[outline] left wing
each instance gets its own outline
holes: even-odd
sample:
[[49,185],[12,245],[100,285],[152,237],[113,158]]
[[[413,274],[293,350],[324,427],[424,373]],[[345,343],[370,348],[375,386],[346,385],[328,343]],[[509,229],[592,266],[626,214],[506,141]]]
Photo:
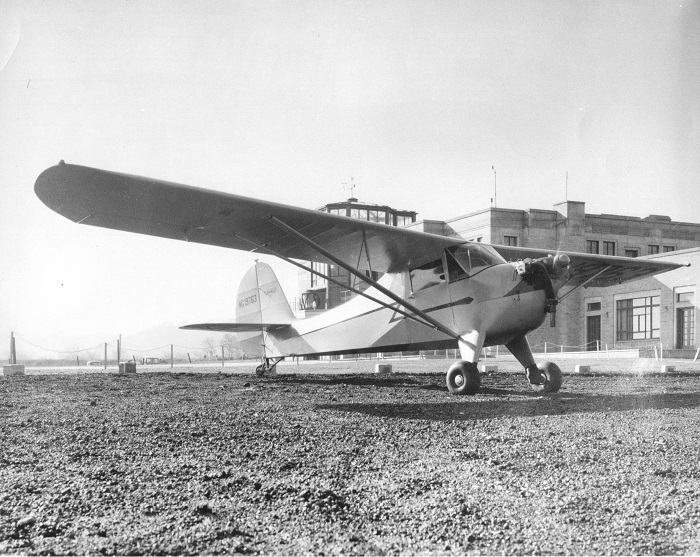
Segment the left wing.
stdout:
[[567,254],[571,261],[569,269],[570,279],[566,282],[567,286],[579,286],[589,281],[585,286],[592,287],[606,287],[651,276],[685,266],[682,264],[648,259],[643,257],[633,258],[617,256],[611,256],[574,252],[494,245],[493,248],[501,254],[507,261],[515,261],[526,258],[539,258],[555,254]]
[[36,179],[35,190],[37,196],[51,209],[77,223],[229,248],[282,256],[300,260],[330,263],[327,259],[286,231],[275,225],[272,216],[280,220],[346,262],[356,262],[363,245],[369,253],[372,270],[397,271],[414,264],[421,264],[444,248],[465,243],[465,241],[352,218],[158,180],[75,165],[61,163],[47,169]]

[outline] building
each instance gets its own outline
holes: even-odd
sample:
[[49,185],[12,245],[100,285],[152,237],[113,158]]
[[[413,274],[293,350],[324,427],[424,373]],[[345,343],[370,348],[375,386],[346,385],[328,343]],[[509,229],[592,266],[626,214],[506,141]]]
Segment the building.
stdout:
[[[567,201],[554,205],[552,210],[535,209],[519,210],[492,207],[444,221],[430,220],[415,221],[416,212],[400,211],[383,206],[361,204],[352,198],[345,202],[330,204],[319,210],[396,225],[401,225],[431,233],[491,244],[567,251],[633,257],[644,256],[682,263],[691,263],[691,267],[609,288],[581,288],[565,299],[557,309],[557,326],[551,329],[547,323],[527,336],[534,349],[544,349],[546,342],[552,349],[585,350],[632,348],[660,348],[694,352],[700,345],[697,332],[700,322],[697,287],[700,283],[700,224],[673,221],[669,216],[652,215],[642,218],[611,214],[586,214],[584,202]],[[332,308],[352,297],[351,292],[304,272],[299,275],[303,307]],[[343,283],[363,290],[367,285],[331,264],[329,275],[340,278]]]

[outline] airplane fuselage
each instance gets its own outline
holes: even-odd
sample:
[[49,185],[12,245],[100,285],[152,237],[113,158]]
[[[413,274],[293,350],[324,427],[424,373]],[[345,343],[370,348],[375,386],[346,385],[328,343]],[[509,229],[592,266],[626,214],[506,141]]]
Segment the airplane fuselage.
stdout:
[[[504,263],[485,268],[471,276],[450,282],[441,276],[436,283],[412,292],[409,271],[384,274],[379,283],[411,303],[461,336],[477,330],[485,336],[484,346],[506,343],[516,336],[540,327],[544,319],[545,292],[541,289],[535,289],[518,275],[512,264]],[[340,306],[313,317],[296,320],[291,327],[281,331],[268,331],[264,333],[265,354],[269,357],[318,354],[379,352],[457,347],[457,341],[444,333],[416,322],[390,309],[379,306],[367,298],[359,296]],[[246,351],[252,354],[262,355],[262,335],[254,335],[243,341]],[[365,293],[391,304],[391,300],[371,286]]]

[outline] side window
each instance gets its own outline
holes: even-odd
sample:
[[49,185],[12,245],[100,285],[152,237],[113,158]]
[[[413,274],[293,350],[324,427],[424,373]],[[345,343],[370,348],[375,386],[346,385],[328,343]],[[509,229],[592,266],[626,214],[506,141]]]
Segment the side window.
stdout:
[[493,253],[484,246],[472,245],[468,246],[461,246],[456,249],[449,250],[462,268],[468,273],[472,273],[476,270],[497,264],[505,262],[497,253]]
[[413,292],[415,292],[438,285],[444,281],[444,271],[442,262],[442,258],[428,263],[410,270],[411,288]]
[[449,282],[453,282],[468,277],[468,273],[466,272],[455,258],[455,257],[450,250],[445,250],[448,270],[448,278]]

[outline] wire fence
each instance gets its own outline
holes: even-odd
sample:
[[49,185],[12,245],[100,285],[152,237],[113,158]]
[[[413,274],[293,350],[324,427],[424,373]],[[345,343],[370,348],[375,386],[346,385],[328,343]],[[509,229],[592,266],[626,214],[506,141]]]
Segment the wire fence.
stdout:
[[[229,345],[212,343],[206,346],[187,346],[173,343],[146,348],[127,346],[117,339],[85,347],[64,348],[48,347],[33,341],[13,331],[12,337],[15,341],[19,358],[26,362],[47,365],[106,366],[116,364],[121,361],[130,361],[153,364],[178,363],[204,363],[238,359],[246,359],[244,354],[238,352]],[[10,361],[11,357],[2,359]]]

